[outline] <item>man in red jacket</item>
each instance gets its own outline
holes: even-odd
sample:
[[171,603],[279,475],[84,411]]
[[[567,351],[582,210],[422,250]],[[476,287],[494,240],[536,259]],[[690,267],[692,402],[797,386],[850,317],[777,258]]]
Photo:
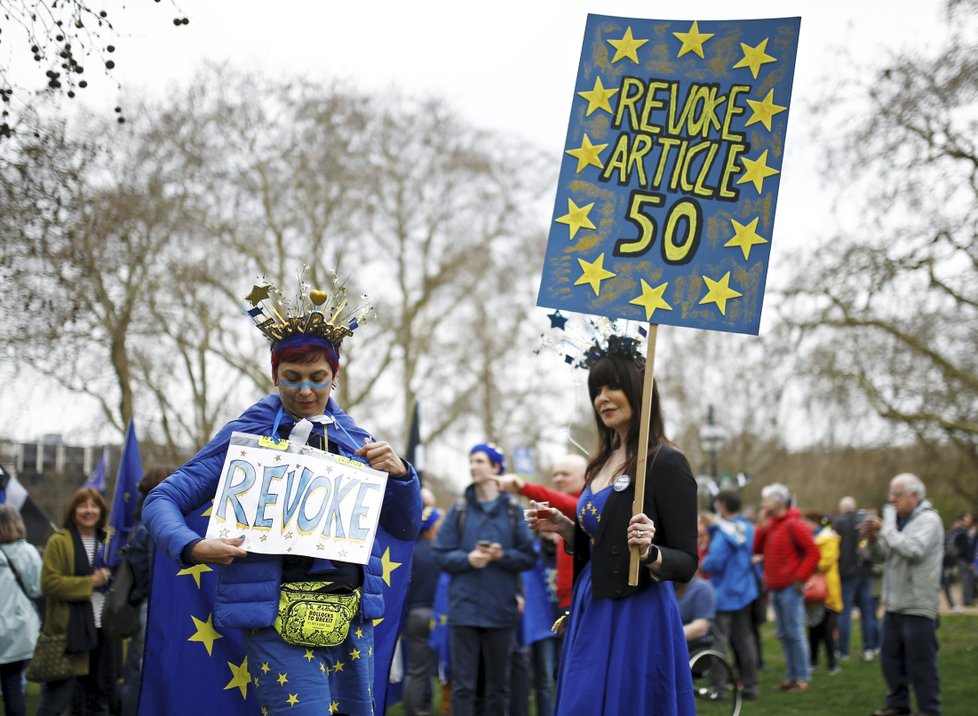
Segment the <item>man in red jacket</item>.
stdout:
[[754,536],[754,553],[763,557],[764,582],[771,595],[776,617],[777,634],[785,656],[787,676],[780,688],[791,693],[808,691],[810,678],[810,655],[805,633],[804,585],[807,580],[816,570],[820,557],[819,550],[813,539],[811,531],[801,522],[799,509],[790,506],[791,498],[789,490],[784,485],[776,483],[763,488],[759,524]]

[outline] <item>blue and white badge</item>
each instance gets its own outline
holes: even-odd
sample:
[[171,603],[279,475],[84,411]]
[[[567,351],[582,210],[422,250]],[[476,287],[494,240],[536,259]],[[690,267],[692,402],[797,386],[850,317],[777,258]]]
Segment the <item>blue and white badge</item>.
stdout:
[[631,477],[627,475],[621,475],[615,480],[614,485],[614,490],[617,492],[621,492],[627,489],[631,483]]

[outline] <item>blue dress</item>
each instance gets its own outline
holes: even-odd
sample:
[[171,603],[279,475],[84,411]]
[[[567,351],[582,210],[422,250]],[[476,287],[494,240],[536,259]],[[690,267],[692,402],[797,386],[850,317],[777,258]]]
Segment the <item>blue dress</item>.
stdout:
[[[558,716],[605,714],[627,714],[631,716],[696,716],[686,642],[671,582],[652,583],[635,595],[619,599],[592,598],[591,563],[578,576],[574,588],[568,625],[560,661],[554,713]],[[587,486],[578,501],[577,519],[593,543],[611,487],[594,494]]]

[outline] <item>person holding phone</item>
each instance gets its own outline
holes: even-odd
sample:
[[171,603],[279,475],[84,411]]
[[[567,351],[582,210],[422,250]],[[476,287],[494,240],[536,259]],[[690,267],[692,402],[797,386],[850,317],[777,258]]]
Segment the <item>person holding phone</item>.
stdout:
[[435,558],[442,570],[450,575],[448,619],[451,631],[452,713],[456,716],[472,716],[475,712],[480,655],[484,666],[485,690],[483,714],[508,714],[511,652],[519,617],[517,598],[520,591],[520,573],[534,565],[537,559],[532,537],[517,503],[506,494],[500,492],[495,477],[504,471],[503,453],[491,443],[481,443],[470,449],[469,462],[471,482],[460,499],[449,509],[435,542]]

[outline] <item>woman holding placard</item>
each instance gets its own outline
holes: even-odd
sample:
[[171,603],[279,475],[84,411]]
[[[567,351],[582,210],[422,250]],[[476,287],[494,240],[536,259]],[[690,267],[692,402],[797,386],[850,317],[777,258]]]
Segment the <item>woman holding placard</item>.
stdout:
[[[586,486],[579,499],[576,520],[572,521],[551,506],[527,511],[532,529],[559,533],[574,548],[575,586],[560,665],[554,711],[559,715],[597,713],[695,715],[686,643],[670,580],[689,581],[697,567],[697,522],[696,485],[685,457],[666,441],[657,389],[653,388],[651,407],[644,510],[637,515],[632,512],[645,361],[637,352],[634,339],[612,336],[607,349],[595,346],[582,363],[589,368],[588,387],[599,435],[599,449],[588,465]],[[640,548],[639,586],[628,586],[629,556],[632,547]]]
[[312,291],[302,282],[296,303],[289,303],[277,288],[261,281],[246,298],[253,304],[248,313],[271,342],[272,379],[278,391],[255,404],[224,428],[199,453],[149,494],[143,508],[143,520],[160,547],[175,561],[185,566],[201,563],[227,565],[219,571],[215,625],[241,629],[248,661],[254,666],[254,682],[263,713],[296,715],[329,713],[373,714],[373,622],[384,616],[383,569],[377,541],[366,565],[294,555],[246,553],[242,538],[202,539],[187,526],[183,515],[214,498],[233,431],[262,436],[276,446],[282,440],[323,450],[388,473],[379,525],[395,539],[414,540],[421,524],[421,498],[417,473],[385,442],[376,442],[334,403],[330,395],[339,372],[339,343],[363,321],[370,309],[366,305],[348,311],[345,290],[334,275],[330,292]]

